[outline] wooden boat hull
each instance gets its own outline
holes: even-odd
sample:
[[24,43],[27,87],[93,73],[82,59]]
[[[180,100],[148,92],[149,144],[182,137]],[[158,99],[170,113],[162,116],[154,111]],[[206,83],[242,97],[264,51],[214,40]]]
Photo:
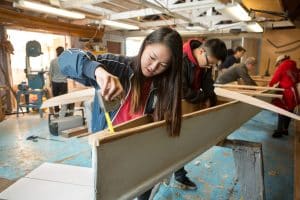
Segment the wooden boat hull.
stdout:
[[167,133],[164,121],[152,123],[136,127],[128,128],[128,123],[125,130],[118,131],[114,134],[103,132],[90,136],[90,142],[93,147],[93,167],[95,171],[95,183],[96,199],[114,200],[115,199],[131,199],[144,192],[166,177],[222,140],[261,110],[262,109],[236,101],[233,101],[211,108],[183,115],[182,131],[179,137],[169,137]]
[[[223,98],[222,103],[216,107],[195,111],[200,108],[186,103],[183,105],[184,111],[181,135],[178,137],[169,137],[167,133],[164,121],[154,122],[150,116],[139,118],[115,127],[116,133],[112,134],[106,130],[90,136],[89,141],[92,147],[92,169],[66,165],[56,164],[43,164],[25,177],[20,179],[0,194],[0,198],[20,200],[23,199],[53,199],[61,200],[66,199],[85,199],[89,200],[94,199],[101,200],[132,199],[141,194],[208,149],[221,141],[262,109],[237,101],[229,101]],[[82,177],[82,184],[77,177]],[[34,188],[34,194],[30,191]]]

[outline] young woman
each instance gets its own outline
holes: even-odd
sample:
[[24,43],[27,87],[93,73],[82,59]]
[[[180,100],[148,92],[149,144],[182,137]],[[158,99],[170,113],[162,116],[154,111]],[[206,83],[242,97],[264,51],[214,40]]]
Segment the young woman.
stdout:
[[[99,55],[95,61],[86,52],[76,49],[71,49],[63,53],[59,58],[59,63],[62,73],[66,76],[76,80],[86,85],[94,86],[96,88],[101,88],[101,92],[104,99],[109,101],[114,99],[121,95],[124,97],[121,106],[114,111],[110,112],[111,117],[114,125],[127,121],[146,114],[153,114],[154,120],[160,120],[165,119],[167,124],[167,130],[170,136],[179,136],[181,125],[181,84],[182,62],[182,40],[179,34],[175,30],[168,28],[161,28],[148,35],[144,40],[137,56],[132,58],[111,54]],[[104,115],[99,106],[99,100],[95,94],[92,118],[92,131],[95,132],[103,129],[107,127]],[[148,199],[150,191],[143,195],[138,199]]]

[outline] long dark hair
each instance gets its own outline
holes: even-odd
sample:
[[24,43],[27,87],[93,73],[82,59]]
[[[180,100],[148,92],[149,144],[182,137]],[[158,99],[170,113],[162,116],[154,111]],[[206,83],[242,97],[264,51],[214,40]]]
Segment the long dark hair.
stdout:
[[180,134],[181,124],[181,88],[182,58],[182,41],[181,37],[178,32],[170,28],[164,27],[153,32],[146,37],[142,44],[138,54],[135,59],[133,67],[134,72],[134,76],[132,79],[132,96],[131,107],[133,110],[135,112],[141,109],[142,105],[141,89],[145,79],[141,69],[141,60],[142,54],[144,50],[147,45],[152,44],[159,43],[164,45],[169,48],[172,54],[168,69],[162,73],[153,77],[152,76],[153,83],[157,91],[157,101],[154,110],[154,120],[161,120],[165,119],[167,124],[167,129],[170,136],[177,136]]

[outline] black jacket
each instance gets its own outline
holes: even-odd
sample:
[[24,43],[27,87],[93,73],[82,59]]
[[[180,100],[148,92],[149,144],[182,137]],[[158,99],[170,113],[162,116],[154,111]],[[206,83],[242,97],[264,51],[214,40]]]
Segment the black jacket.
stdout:
[[[198,66],[194,65],[188,58],[188,56],[184,54],[183,59],[183,63],[182,84],[182,91],[183,99],[184,99],[191,103],[198,103],[203,102],[209,99],[211,102],[212,106],[216,104],[216,95],[214,92],[214,85],[213,87],[214,82],[212,78],[212,69],[210,68],[202,68],[201,72],[200,77],[194,77],[194,68]],[[196,91],[193,89],[192,85],[195,78],[197,78],[201,80],[201,86],[200,90]]]
[[228,56],[227,56],[224,62],[220,65],[220,69],[226,69],[230,67],[236,63],[239,63],[240,61],[240,60],[235,58],[234,55],[230,55]]

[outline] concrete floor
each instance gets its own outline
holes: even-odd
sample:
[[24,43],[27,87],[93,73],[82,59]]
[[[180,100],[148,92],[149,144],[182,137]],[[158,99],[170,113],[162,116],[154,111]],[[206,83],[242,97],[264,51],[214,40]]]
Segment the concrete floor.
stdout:
[[[40,119],[38,114],[28,114],[17,118],[14,116],[9,117],[4,121],[0,123],[0,188],[9,181],[13,181],[23,176],[44,162],[54,162],[80,166],[91,167],[91,151],[86,138],[67,138],[50,136],[48,129],[47,119]],[[264,110],[229,136],[230,139],[238,139],[262,143],[263,147],[263,151],[266,199],[273,200],[286,200],[293,199],[293,126],[291,126],[290,135],[280,139],[273,139],[271,136],[276,125],[277,115]],[[168,200],[172,199],[185,200],[202,200],[206,199],[219,200],[223,199],[238,200],[244,199],[240,192],[240,187],[235,178],[235,168],[232,153],[230,149],[219,147],[213,147],[190,163],[186,167],[189,177],[198,184],[198,191],[186,191],[176,187],[172,180],[170,186],[162,185],[158,193],[155,197],[156,200]],[[36,142],[25,140],[29,135],[37,135],[47,139],[40,139]],[[49,140],[54,139],[60,141]]]

